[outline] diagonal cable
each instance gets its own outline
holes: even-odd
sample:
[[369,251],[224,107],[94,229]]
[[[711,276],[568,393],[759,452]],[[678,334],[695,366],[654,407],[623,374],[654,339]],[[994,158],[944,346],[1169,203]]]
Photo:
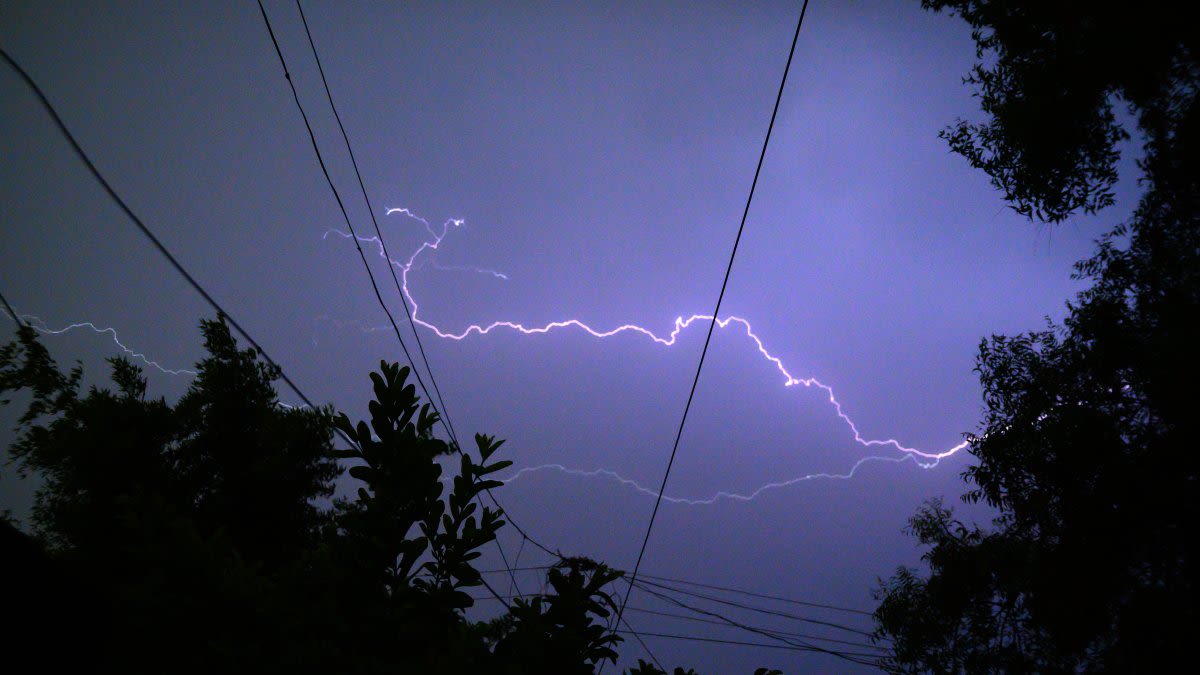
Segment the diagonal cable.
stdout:
[[[317,406],[295,383],[283,369],[222,305],[196,280],[119,194],[99,170],[84,150],[42,90],[27,72],[1,47],[0,57],[12,67],[36,96],[76,154],[107,193],[139,230],[168,261],[171,265],[208,304],[221,316],[278,372],[280,377],[287,385],[310,409],[317,410]],[[2,303],[20,327],[22,320],[13,312],[5,297]],[[340,429],[335,429],[347,443],[354,444]],[[501,598],[490,586],[485,584],[495,597]]]
[[111,198],[180,275],[188,282],[219,315],[224,317],[229,323],[270,365],[278,370],[280,377],[297,396],[310,408],[317,410],[316,406],[291,379],[282,368],[225,308],[221,306],[203,286],[192,276],[115,190],[109,182],[101,173],[83,149],[44,93],[32,78],[4,49],[0,47],[0,55],[10,65],[33,92],[77,155]]
[[337,109],[316,48],[314,40],[300,2],[296,0],[296,4],[327,98],[348,152],[362,194],[397,291],[400,297],[421,357],[448,426],[451,437],[455,444],[459,444],[450,416],[417,330],[406,296],[396,275],[393,262],[386,246],[385,240],[373,209],[346,130]]
[[[299,98],[297,90],[262,2],[258,0],[260,11],[296,104],[301,116],[324,177],[334,195],[369,279],[376,298],[388,319],[421,389],[436,412],[437,408],[401,335],[394,317],[383,298],[347,212],[345,205],[333,182],[315,137],[315,133]],[[438,418],[450,437],[452,445],[460,455],[464,453],[450,425],[448,415],[439,414]],[[495,542],[505,566],[509,566],[502,545],[497,537]],[[503,511],[490,489],[486,492],[496,508]]]
[[719,316],[719,312],[745,225],[757,182],[761,171],[772,130],[776,118],[800,31],[809,1],[805,0],[803,4],[779,87],[773,110],[739,227],[735,239],[712,318],[694,378],[678,429],[670,456],[641,547],[630,578],[630,583],[618,613],[618,619],[622,616],[632,590],[652,532],[653,527],[679,446],[681,438],[695,393],[709,345]]

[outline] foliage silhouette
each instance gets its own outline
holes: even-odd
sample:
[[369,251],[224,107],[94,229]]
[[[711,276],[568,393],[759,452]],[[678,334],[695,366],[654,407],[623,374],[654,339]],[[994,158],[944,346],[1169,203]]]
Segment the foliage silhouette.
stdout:
[[[1092,283],[1070,306],[1064,325],[1012,337],[996,336],[982,342],[977,364],[986,406],[983,432],[968,439],[976,462],[964,472],[967,502],[983,502],[1000,512],[988,529],[962,523],[939,501],[930,502],[910,520],[910,530],[925,548],[928,577],[904,568],[879,588],[878,637],[893,639],[892,656],[883,664],[893,672],[1010,672],[1141,671],[1186,661],[1188,641],[1198,628],[1195,556],[1191,549],[1197,516],[1196,381],[1200,374],[1200,236],[1198,198],[1195,34],[1167,21],[1166,10],[1151,10],[1121,24],[1106,4],[1090,5],[1085,16],[1061,3],[926,2],[932,8],[955,7],[973,24],[981,51],[997,50],[1002,77],[985,83],[984,108],[1004,130],[1010,110],[989,108],[988,95],[1043,106],[1047,77],[1059,82],[1065,95],[1080,86],[1121,95],[1132,103],[1145,144],[1143,195],[1134,216],[1102,238],[1094,256],[1077,264],[1075,277]],[[1050,220],[1080,205],[1079,193],[1051,185],[1038,168],[1015,163],[1006,197]],[[1089,176],[1089,159],[1062,155],[1055,142],[1077,143],[1080,135],[1051,139],[1008,132],[984,140],[1005,158],[1058,157],[1053,176]],[[1110,66],[1117,38],[1141,38],[1153,25],[1162,28],[1152,50],[1129,56],[1140,72]],[[1033,59],[1044,46],[1057,56],[1041,69]],[[1058,120],[1082,134],[1087,118]],[[1067,108],[1053,114],[1084,114]]]
[[[42,476],[33,511],[34,540],[1,523],[5,553],[25,590],[5,614],[40,619],[17,633],[29,645],[45,645],[48,663],[126,673],[303,672],[590,673],[605,660],[615,661],[619,638],[602,623],[616,610],[608,586],[623,573],[584,558],[565,558],[548,572],[549,593],[515,602],[510,612],[483,624],[465,618],[473,600],[466,591],[484,583],[473,563],[504,524],[502,511],[477,504],[480,492],[502,486],[490,476],[512,464],[494,459],[503,442],[476,434],[477,460],[433,436],[438,413],[420,403],[406,368],[384,362],[372,378],[371,420],[353,424],[344,413],[284,407],[271,384],[280,374],[251,350],[239,350],[223,319],[200,322],[207,355],[197,366],[197,376],[176,405],[150,398],[140,370],[122,357],[111,359],[113,390],[93,387],[82,393],[80,365],[63,374],[31,328],[21,327],[16,341],[0,347],[0,396],[20,392],[29,399],[9,454],[21,474]],[[332,497],[338,480],[358,482],[352,497]],[[334,450],[334,429],[344,432],[352,447]],[[445,465],[458,467],[445,482]],[[87,649],[64,650],[64,641]]]
[[1200,37],[1174,3],[1149,3],[1136,7],[1108,0],[1084,4],[1063,0],[921,0],[925,8],[959,14],[971,27],[979,61],[964,81],[973,85],[987,119],[983,124],[960,120],[942,133],[952,150],[986,173],[1018,213],[1050,222],[1059,222],[1078,210],[1093,213],[1113,203],[1112,187],[1117,178],[1118,143],[1130,137],[1113,112],[1115,103],[1127,103],[1143,132],[1162,141],[1170,136],[1181,93],[1194,80]]

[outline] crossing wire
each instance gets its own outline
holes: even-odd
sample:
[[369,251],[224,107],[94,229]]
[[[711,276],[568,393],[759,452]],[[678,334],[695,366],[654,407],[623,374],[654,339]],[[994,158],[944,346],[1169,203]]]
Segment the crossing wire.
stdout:
[[421,357],[448,426],[454,444],[460,444],[438,384],[428,359],[404,292],[397,278],[394,265],[370,200],[349,138],[333,98],[316,46],[300,1],[296,0],[296,5],[330,106],[342,136],[365,203],[398,294],[401,300]]
[[[392,279],[403,306],[420,355],[430,380],[452,441],[461,454],[463,450],[422,342],[404,291],[395,272],[395,266],[386,245],[386,241],[378,222],[361,173],[347,132],[338,111],[305,15],[300,0],[295,1],[316,66],[320,76],[326,96],[340,131],[369,214]],[[505,551],[497,539],[497,547],[504,565],[510,567]],[[502,508],[489,490],[488,494],[498,510]],[[516,585],[516,577],[510,574],[511,582]]]
[[[652,574],[643,572],[639,576],[642,578],[738,594],[790,604],[855,614],[869,617],[873,617],[874,613],[864,610],[802,600],[776,595],[767,594],[730,587]],[[551,565],[538,565],[522,567],[514,566],[512,571],[533,571],[550,569]],[[507,573],[507,569],[482,570],[481,574],[492,574]]]
[[[383,298],[378,285],[371,270],[340,194],[333,182],[315,137],[315,133],[299,98],[297,89],[291,75],[269,19],[261,0],[257,0],[264,22],[296,104],[301,116],[324,177],[334,195],[369,279],[377,301],[387,316],[405,356],[409,363],[420,387],[436,413],[437,408],[401,335],[394,317]],[[450,425],[448,415],[441,413],[438,417],[449,436],[452,444],[459,454],[465,454]],[[507,557],[498,538],[493,539],[500,553],[503,563],[508,567]],[[488,493],[496,508],[502,510],[489,488]],[[434,375],[429,371],[431,379]],[[370,204],[368,200],[368,208],[370,211]],[[515,584],[515,575],[512,580]],[[391,268],[389,257],[389,269]],[[330,100],[332,106],[332,96]]]
[[[812,651],[804,647],[782,644],[778,644],[732,640],[706,637],[652,632],[643,632],[642,635],[650,637],[657,637],[698,642],[777,649],[802,652]],[[878,661],[866,659],[876,659],[876,655],[857,652],[840,652],[846,658],[844,659],[860,665],[876,666]],[[622,633],[629,632],[624,630],[618,630],[614,632]]]
[[[824,648],[807,642],[798,642],[766,629],[755,627],[732,619],[720,613],[695,607],[670,596],[658,592],[646,586],[641,582],[637,582],[638,590],[670,602],[680,607],[700,614],[718,619],[731,626],[737,627],[747,631],[768,637],[804,651],[808,651],[826,654],[847,660],[857,662],[853,657],[842,651]],[[878,658],[875,654],[871,656]]]
[[[311,409],[316,410],[317,406],[295,383],[286,372],[242,326],[187,270],[120,195],[99,170],[72,133],[40,87],[20,64],[4,49],[0,46],[0,57],[13,68],[34,94],[79,158],[112,199],[139,230],[168,261],[171,265],[207,303],[237,331],[278,373],[287,386]],[[23,323],[4,298],[4,305],[19,326]],[[489,583],[481,579],[483,584],[494,597],[501,597]],[[339,429],[335,429],[346,442],[353,445],[353,441]]]
[[761,172],[774,123],[776,118],[809,0],[804,0],[779,87],[773,110],[741,220],[726,268],[724,277],[693,381],[677,432],[672,449],[641,546],[630,578],[630,584],[618,612],[618,617],[622,616],[637,577],[663,497],[698,383],[704,362],[719,315],[719,311],[724,297],[738,248],[745,226],[758,178]]

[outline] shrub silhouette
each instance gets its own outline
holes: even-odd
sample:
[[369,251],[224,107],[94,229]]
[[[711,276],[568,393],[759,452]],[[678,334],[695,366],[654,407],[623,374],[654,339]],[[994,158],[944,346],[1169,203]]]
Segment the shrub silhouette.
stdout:
[[[9,454],[20,474],[42,477],[31,518],[36,542],[5,523],[3,544],[26,590],[4,614],[36,619],[17,633],[31,650],[44,647],[46,662],[123,673],[290,672],[591,673],[600,662],[615,661],[619,638],[602,623],[616,611],[609,587],[622,573],[585,558],[563,558],[548,574],[549,592],[515,601],[509,612],[490,622],[476,624],[464,616],[474,602],[468,591],[485,583],[473,564],[505,523],[502,511],[478,504],[480,492],[503,486],[490,476],[512,464],[495,458],[503,441],[476,434],[474,453],[461,452],[432,433],[439,414],[420,402],[405,368],[384,362],[372,378],[371,420],[356,423],[327,407],[314,410],[284,407],[271,384],[280,374],[251,350],[239,350],[223,319],[200,322],[207,356],[198,363],[195,380],[175,405],[147,396],[147,382],[138,368],[122,357],[110,359],[114,389],[81,389],[82,367],[63,373],[30,327],[20,328],[17,340],[0,348],[0,394],[28,398]],[[350,498],[333,498],[336,481],[358,482]],[[350,449],[334,450],[335,428],[351,441]],[[458,471],[444,480],[444,466],[456,466]],[[656,672],[643,665],[631,672]]]

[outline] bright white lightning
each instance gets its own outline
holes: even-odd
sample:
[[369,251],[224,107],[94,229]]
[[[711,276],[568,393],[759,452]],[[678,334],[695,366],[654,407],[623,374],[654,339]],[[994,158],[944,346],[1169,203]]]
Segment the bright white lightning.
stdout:
[[[459,333],[448,332],[418,317],[419,307],[408,286],[409,272],[428,266],[440,269],[470,271],[506,280],[508,276],[494,270],[463,266],[444,266],[421,258],[422,253],[437,250],[451,229],[463,226],[464,221],[456,219],[446,221],[439,232],[426,220],[406,209],[388,209],[387,214],[401,214],[421,223],[433,239],[426,241],[405,261],[390,260],[401,272],[401,289],[409,303],[414,321],[443,339],[460,341],[474,334],[482,336],[498,329],[507,329],[523,334],[542,334],[565,328],[577,328],[597,338],[607,338],[626,332],[640,334],[663,346],[674,346],[681,332],[694,324],[712,321],[712,316],[699,314],[676,318],[673,329],[664,337],[640,325],[626,324],[606,330],[598,330],[575,318],[529,327],[517,322],[496,321],[486,325],[471,324]],[[869,462],[912,463],[927,469],[966,447],[968,442],[964,441],[941,452],[928,452],[905,446],[895,439],[868,439],[863,437],[854,421],[844,412],[831,387],[813,378],[798,378],[789,372],[780,358],[770,353],[747,320],[736,315],[717,319],[718,328],[738,327],[751,340],[759,354],[774,366],[783,377],[784,387],[800,385],[824,390],[838,417],[848,426],[856,442],[864,447],[889,446],[902,453],[898,456],[867,456],[856,461],[846,473],[813,473],[782,481],[767,483],[747,493],[720,491],[708,498],[700,499],[663,495],[664,501],[689,506],[710,505],[722,499],[734,501],[751,501],[764,492],[819,478],[851,479],[861,465]],[[194,370],[167,368],[122,343],[115,329],[99,327],[90,322],[73,323],[58,329],[49,328],[42,319],[33,315],[19,315],[35,330],[48,335],[59,335],[83,328],[109,336],[122,352],[165,374],[195,376]],[[606,478],[651,497],[658,497],[658,492],[608,469],[580,470],[553,463],[520,469],[503,482],[512,482],[528,474],[549,470],[576,476]],[[356,321],[342,321],[323,315],[315,320],[329,322],[340,328],[355,326],[367,334],[385,329]],[[377,245],[381,256],[385,255],[377,237],[358,237],[359,241]],[[325,233],[350,238],[350,234],[331,228]]]
[[[625,324],[605,330],[598,330],[579,319],[571,318],[530,327],[517,322],[497,321],[484,325],[472,324],[458,332],[447,331],[420,318],[419,305],[409,289],[409,273],[425,264],[419,260],[424,252],[438,250],[451,228],[462,227],[464,220],[448,219],[438,231],[428,221],[405,208],[387,209],[387,215],[399,214],[420,222],[433,239],[423,242],[405,261],[387,260],[400,270],[401,290],[409,304],[413,321],[443,339],[460,341],[474,334],[482,336],[501,328],[527,335],[548,333],[555,330],[569,328],[579,329],[597,338],[605,338],[628,332],[640,334],[659,344],[669,347],[675,344],[681,332],[694,324],[714,321],[714,316],[699,314],[676,318],[673,329],[664,337],[640,325]],[[953,455],[968,446],[967,440],[940,452],[929,452],[906,446],[896,439],[869,439],[864,437],[853,420],[845,413],[832,388],[814,378],[798,378],[786,368],[781,359],[768,351],[748,320],[736,315],[716,318],[717,327],[723,329],[733,326],[739,327],[752,342],[760,355],[774,366],[783,377],[784,387],[799,385],[824,391],[836,414],[852,432],[855,442],[865,447],[888,446],[904,454],[897,456],[870,456],[859,459],[846,474],[824,473],[809,474],[785,481],[768,483],[747,494],[734,493],[722,491],[707,499],[690,499],[664,495],[663,499],[670,502],[689,505],[711,504],[722,498],[747,502],[765,491],[817,478],[850,479],[865,462],[882,461],[897,463],[910,460],[922,468],[933,468],[942,459]],[[647,495],[657,497],[658,493],[608,469],[584,470],[572,469],[559,464],[546,464],[520,470],[505,481],[512,481],[528,473],[550,469],[572,475],[609,478]],[[359,237],[359,242],[375,244],[381,257],[387,258],[378,237]],[[332,234],[349,239],[351,234],[333,228],[326,230],[325,238]],[[468,267],[463,269],[508,278],[495,271]],[[362,327],[370,333],[376,328]]]
[[89,329],[98,334],[108,334],[120,350],[129,356],[165,374],[174,375],[185,375],[196,376],[196,371],[188,369],[174,369],[168,368],[155,361],[150,359],[144,354],[133,350],[122,342],[114,328],[101,328],[90,322],[73,323],[58,329],[49,328],[43,320],[36,316],[27,314],[22,314],[17,317],[35,330],[46,335],[61,335],[79,329]]

